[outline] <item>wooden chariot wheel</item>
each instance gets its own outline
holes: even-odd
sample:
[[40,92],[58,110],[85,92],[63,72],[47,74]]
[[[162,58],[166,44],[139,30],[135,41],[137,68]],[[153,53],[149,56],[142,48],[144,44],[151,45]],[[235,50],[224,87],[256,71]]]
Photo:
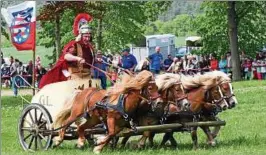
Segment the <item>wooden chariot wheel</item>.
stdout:
[[46,150],[51,146],[52,142],[52,133],[48,131],[52,130],[51,129],[52,120],[51,116],[47,110],[43,105],[37,104],[33,103],[35,104],[30,104],[23,109],[21,117],[19,118],[18,127],[18,133],[19,141],[23,149],[27,151],[31,151]]

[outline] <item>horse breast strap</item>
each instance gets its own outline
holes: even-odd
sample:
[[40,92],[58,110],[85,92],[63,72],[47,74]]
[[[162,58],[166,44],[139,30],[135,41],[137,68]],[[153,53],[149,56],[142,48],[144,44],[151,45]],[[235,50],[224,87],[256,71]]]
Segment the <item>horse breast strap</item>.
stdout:
[[116,105],[110,104],[108,99],[107,101],[105,97],[102,101],[96,103],[96,106],[100,108],[108,109],[112,109],[117,111],[126,119],[128,118],[128,114],[125,112],[124,107],[124,103],[126,96],[125,94],[121,94],[119,97],[118,102]]

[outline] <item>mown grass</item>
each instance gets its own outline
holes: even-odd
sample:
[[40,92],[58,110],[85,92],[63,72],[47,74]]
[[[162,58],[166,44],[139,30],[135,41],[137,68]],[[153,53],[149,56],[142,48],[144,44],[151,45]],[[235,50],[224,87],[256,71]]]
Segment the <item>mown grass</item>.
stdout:
[[[13,47],[10,47],[6,48],[1,48],[1,49],[3,53],[3,57],[8,57],[13,56],[13,57],[18,59],[24,63],[25,64],[29,64],[27,63],[31,60],[33,60],[33,51],[18,51]],[[53,62],[47,58],[46,55],[52,55],[52,48],[46,48],[42,46],[37,46],[36,49],[36,59],[38,55],[39,57],[40,55],[42,65],[45,67],[47,67],[49,63]]]
[[[102,154],[122,154],[128,154],[129,155],[133,154],[148,155],[159,154],[170,155],[174,154],[191,155],[248,155],[252,154],[265,155],[266,153],[266,101],[266,81],[246,81],[244,82],[238,82],[234,83],[235,94],[239,102],[236,108],[224,112],[218,115],[221,119],[226,120],[227,126],[223,127],[218,137],[218,145],[215,147],[209,147],[205,144],[206,138],[202,131],[199,132],[199,137],[200,149],[196,151],[191,150],[192,146],[190,135],[189,133],[176,133],[175,136],[179,143],[178,150],[160,148],[156,147],[152,148],[147,147],[145,150],[138,150],[129,146],[124,149],[118,149],[112,150],[107,147]],[[21,99],[13,97],[2,97],[2,130],[1,134],[2,142],[2,154],[7,155],[19,155],[30,154],[27,152],[23,151],[18,142],[17,133],[17,122],[22,109]],[[48,155],[52,154],[61,155],[71,155],[78,154],[85,155],[92,154],[92,147],[87,146],[84,150],[79,150],[74,147],[75,141],[65,141],[61,147],[52,149],[45,151],[34,153],[40,155]],[[155,138],[157,146],[162,139],[161,135],[159,135]],[[131,143],[136,143],[137,137],[131,139]],[[31,98],[28,95],[27,98]]]

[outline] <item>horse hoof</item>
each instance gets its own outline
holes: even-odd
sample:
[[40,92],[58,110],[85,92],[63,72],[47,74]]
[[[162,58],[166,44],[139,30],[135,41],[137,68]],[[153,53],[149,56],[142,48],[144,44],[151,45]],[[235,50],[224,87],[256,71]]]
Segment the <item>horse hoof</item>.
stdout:
[[102,153],[101,152],[99,146],[96,146],[95,148],[94,146],[93,153],[98,154]]
[[213,147],[217,146],[216,145],[216,142],[215,141],[211,141],[211,143],[210,141],[208,145],[212,146]]
[[77,144],[75,146],[77,149],[84,150],[85,146],[84,148],[84,145],[81,145]]
[[59,137],[55,137],[53,140],[53,145],[54,143],[53,147],[55,148],[59,146],[62,142],[62,141]]

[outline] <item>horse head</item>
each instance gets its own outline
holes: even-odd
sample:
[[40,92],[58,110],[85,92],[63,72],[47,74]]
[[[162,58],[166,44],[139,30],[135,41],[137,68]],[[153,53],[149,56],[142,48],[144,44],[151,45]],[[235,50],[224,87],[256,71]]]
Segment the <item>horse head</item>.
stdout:
[[167,89],[164,90],[166,91],[162,91],[163,97],[164,99],[165,97],[168,101],[172,101],[176,104],[175,105],[179,106],[181,111],[185,111],[189,110],[190,106],[190,104],[187,97],[188,97],[183,86],[181,82],[177,82]]
[[232,85],[231,81],[225,80],[227,81],[224,81],[220,83],[220,87],[225,99],[229,105],[229,109],[234,108],[238,103],[238,102],[234,94]]
[[214,104],[220,108],[220,109],[225,110],[229,107],[228,103],[226,101],[222,92],[222,90],[220,84],[218,82],[220,77],[218,77],[213,79],[214,85],[210,85],[209,89],[207,89],[205,96],[205,98],[207,101],[212,103],[213,104]]

